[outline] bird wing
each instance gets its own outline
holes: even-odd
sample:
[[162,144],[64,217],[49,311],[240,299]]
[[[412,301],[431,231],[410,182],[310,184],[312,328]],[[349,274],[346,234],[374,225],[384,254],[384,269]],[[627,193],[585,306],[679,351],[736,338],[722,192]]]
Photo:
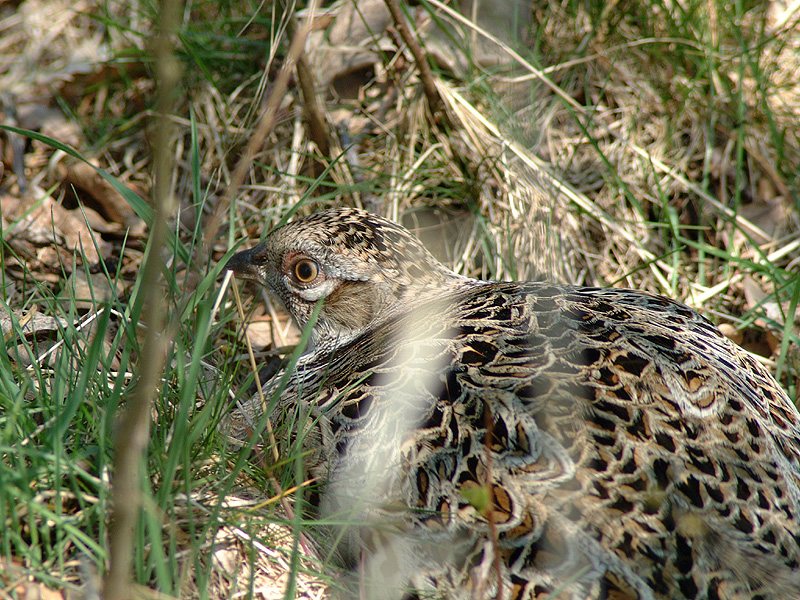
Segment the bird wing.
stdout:
[[[774,589],[797,589],[800,529],[798,519],[800,430],[797,410],[765,369],[689,308],[663,298],[638,292],[532,284],[494,284],[466,290],[446,304],[432,303],[379,324],[367,335],[315,363],[321,366],[303,376],[304,400],[324,421],[324,479],[330,480],[327,510],[394,522],[396,528],[434,539],[494,538],[487,553],[498,555],[518,586],[556,587],[564,573],[581,573],[574,585],[584,593],[593,586],[624,588],[631,597],[645,597],[653,591],[689,595],[698,589],[751,594],[769,584]],[[478,551],[472,545],[459,558],[468,565]]]

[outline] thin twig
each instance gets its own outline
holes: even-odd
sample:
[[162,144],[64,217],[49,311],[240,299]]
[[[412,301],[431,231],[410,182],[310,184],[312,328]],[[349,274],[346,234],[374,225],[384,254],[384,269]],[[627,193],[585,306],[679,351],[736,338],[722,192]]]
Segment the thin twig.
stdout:
[[327,159],[331,154],[330,133],[318,101],[314,82],[314,78],[304,52],[297,60],[297,79],[300,83],[300,90],[303,95],[303,109],[308,127],[308,135],[314,142],[323,158]]
[[180,68],[174,54],[173,42],[182,8],[180,2],[163,0],[159,8],[158,28],[154,40],[154,50],[157,84],[156,107],[157,122],[154,133],[153,149],[155,173],[153,191],[154,213],[147,256],[142,269],[143,314],[147,316],[148,323],[141,359],[141,378],[123,416],[116,438],[112,490],[112,516],[109,533],[109,569],[104,582],[103,596],[105,600],[125,600],[131,597],[134,534],[141,503],[140,471],[149,438],[151,407],[161,379],[169,336],[165,330],[167,301],[162,276],[165,267],[162,252],[169,224],[174,219],[175,203],[170,190],[173,162],[171,154],[173,129],[169,116],[175,101],[175,90],[179,89]]
[[292,40],[285,60],[272,87],[271,92],[265,103],[259,122],[233,172],[225,194],[220,200],[215,208],[204,229],[204,256],[209,260],[211,246],[215,240],[225,214],[243,183],[256,155],[263,145],[264,141],[274,126],[279,107],[284,98],[294,67],[304,48],[306,39],[312,27],[313,15],[316,10],[316,1],[312,1],[308,10],[309,16],[295,34]]
[[436,87],[431,69],[426,56],[416,39],[411,33],[397,0],[385,0],[385,3],[391,14],[399,33],[411,52],[417,65],[425,94],[432,113],[435,117],[441,116],[447,118],[444,109],[444,105]]
[[[298,57],[296,67],[298,80],[303,98],[303,111],[307,126],[310,139],[316,144],[323,159],[327,160],[330,155],[330,131],[317,97],[315,80],[305,52],[303,50]],[[296,35],[295,17],[289,18],[288,30],[292,36]],[[309,20],[314,15],[309,15]]]

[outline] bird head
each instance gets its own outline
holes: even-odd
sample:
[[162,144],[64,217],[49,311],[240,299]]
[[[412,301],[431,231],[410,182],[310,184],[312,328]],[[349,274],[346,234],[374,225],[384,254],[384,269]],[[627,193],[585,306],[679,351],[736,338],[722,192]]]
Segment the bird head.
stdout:
[[439,263],[408,230],[386,219],[365,211],[351,208],[339,208],[316,213],[285,225],[271,232],[262,244],[234,255],[226,266],[240,278],[254,281],[268,288],[278,296],[301,329],[306,326],[317,302],[322,300],[322,307],[312,333],[315,346],[340,345],[358,336],[383,318],[407,307],[415,301],[433,294],[451,281],[464,279]]

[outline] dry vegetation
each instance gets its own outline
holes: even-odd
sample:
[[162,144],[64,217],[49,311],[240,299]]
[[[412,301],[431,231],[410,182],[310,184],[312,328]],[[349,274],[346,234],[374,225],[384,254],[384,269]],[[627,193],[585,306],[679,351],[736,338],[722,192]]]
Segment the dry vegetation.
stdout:
[[[140,272],[152,222],[153,141],[167,118],[175,133],[171,187],[180,207],[164,251],[169,345],[163,386],[153,403],[143,523],[137,531],[133,570],[143,596],[276,597],[322,597],[326,580],[309,577],[327,557],[300,534],[306,522],[278,495],[297,484],[291,461],[270,467],[227,445],[214,431],[233,399],[247,397],[253,378],[229,301],[217,302],[219,263],[236,241],[257,239],[288,216],[333,204],[358,205],[389,216],[415,229],[437,255],[460,272],[489,279],[551,278],[580,284],[634,287],[677,298],[697,308],[776,371],[794,399],[800,365],[797,331],[800,270],[800,9],[797,2],[724,3],[712,0],[510,3],[500,0],[453,3],[432,0],[403,5],[417,53],[381,0],[339,1],[318,10],[276,4],[199,2],[187,6],[174,41],[182,72],[173,114],[156,118],[152,37],[156,15],[148,5],[121,2],[30,0],[0,4],[0,121],[7,127],[0,138],[1,319],[4,339],[0,394],[0,597],[90,595],[107,564],[110,459],[114,424],[141,375],[142,301]],[[266,302],[245,329],[263,365],[296,339],[279,309]],[[433,68],[430,81],[420,77],[419,52]]]

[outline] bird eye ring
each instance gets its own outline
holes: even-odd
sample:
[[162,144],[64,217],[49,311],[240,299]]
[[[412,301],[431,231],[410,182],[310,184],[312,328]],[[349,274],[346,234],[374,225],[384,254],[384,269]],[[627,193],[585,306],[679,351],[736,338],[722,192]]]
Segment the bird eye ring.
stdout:
[[296,280],[300,283],[307,284],[313,282],[317,277],[319,273],[319,268],[316,262],[310,259],[304,258],[296,262],[293,267],[293,274]]

